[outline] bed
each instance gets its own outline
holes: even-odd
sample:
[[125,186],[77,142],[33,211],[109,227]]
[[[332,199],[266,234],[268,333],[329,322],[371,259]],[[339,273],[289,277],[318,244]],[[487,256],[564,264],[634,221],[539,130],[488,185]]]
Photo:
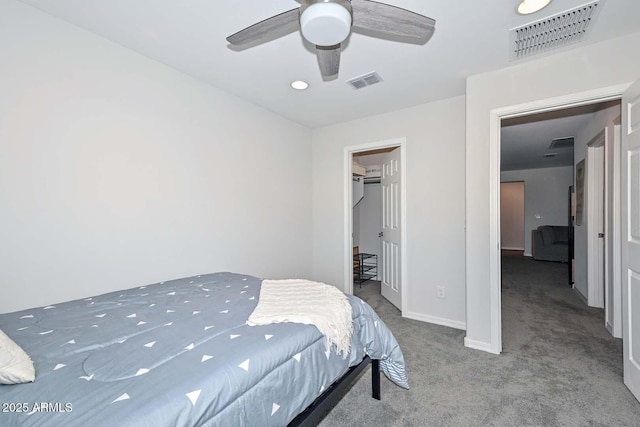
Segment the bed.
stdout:
[[315,326],[293,323],[252,326],[245,324],[259,300],[261,280],[252,276],[230,273],[215,273],[143,286],[75,301],[0,315],[0,328],[27,352],[36,367],[36,380],[32,383],[0,386],[0,425],[5,426],[255,426],[282,426],[303,421],[310,410],[322,405],[328,394],[347,374],[356,375],[374,358],[374,383],[380,369],[399,386],[408,388],[403,355],[394,337],[370,306],[354,296],[348,296],[353,318],[353,331],[349,355],[345,358],[326,348],[324,337]]

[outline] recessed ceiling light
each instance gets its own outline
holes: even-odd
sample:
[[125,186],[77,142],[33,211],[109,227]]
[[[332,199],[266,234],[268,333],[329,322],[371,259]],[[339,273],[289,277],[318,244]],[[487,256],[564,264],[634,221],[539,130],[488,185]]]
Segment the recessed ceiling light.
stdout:
[[310,85],[306,82],[301,80],[298,80],[291,83],[291,87],[297,90],[304,90],[308,88],[309,86]]
[[526,15],[534,13],[542,9],[548,5],[551,0],[522,0],[520,4],[517,9],[518,13],[522,15]]

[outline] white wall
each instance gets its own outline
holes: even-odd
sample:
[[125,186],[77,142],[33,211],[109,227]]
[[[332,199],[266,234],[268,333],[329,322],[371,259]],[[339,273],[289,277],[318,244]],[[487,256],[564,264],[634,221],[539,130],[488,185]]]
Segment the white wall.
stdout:
[[[464,119],[465,97],[456,97],[407,109],[314,130],[312,149],[313,213],[313,274],[315,279],[331,283],[344,290],[343,278],[345,266],[344,251],[343,184],[344,147],[406,137],[407,199],[407,252],[408,276],[404,282],[408,305],[402,313],[406,316],[462,328],[465,323],[464,228]],[[436,299],[436,286],[446,287],[446,299]]]
[[[542,225],[568,225],[568,191],[573,182],[573,167],[563,167],[521,170],[501,172],[501,181],[525,181],[525,255],[531,256],[531,231]],[[541,218],[536,218],[537,214]]]
[[[597,112],[589,123],[576,135],[574,145],[574,160],[576,164],[586,158],[587,150],[587,144],[591,142],[603,129],[607,128],[609,141],[613,142],[614,120],[620,117],[622,108],[618,105]],[[575,287],[587,300],[588,296],[587,230],[587,204],[588,200],[587,189],[587,177],[585,177],[585,199],[582,225],[575,227]],[[611,187],[608,192],[611,194],[613,188],[611,179],[609,183]],[[607,235],[611,236],[613,235],[610,231]]]
[[640,32],[628,36],[563,52],[496,71],[472,76],[467,79],[466,150],[466,213],[467,235],[466,243],[467,311],[467,345],[498,352],[496,336],[500,333],[495,315],[499,316],[499,306],[492,306],[492,274],[491,253],[496,249],[491,246],[491,204],[490,174],[492,170],[490,152],[490,115],[492,110],[579,93],[631,82],[640,77],[640,57],[637,53],[637,47],[640,43]]
[[183,276],[225,270],[271,277],[309,276],[311,272],[311,201],[310,190],[311,131],[101,38],[16,1],[0,0],[0,249],[0,313]]

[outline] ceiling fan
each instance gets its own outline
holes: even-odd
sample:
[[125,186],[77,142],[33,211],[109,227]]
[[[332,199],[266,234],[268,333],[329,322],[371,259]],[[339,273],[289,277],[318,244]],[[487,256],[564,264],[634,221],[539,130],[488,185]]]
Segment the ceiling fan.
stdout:
[[394,6],[369,0],[295,0],[301,3],[300,7],[271,17],[246,28],[226,38],[232,46],[244,47],[287,34],[299,28],[305,40],[315,45],[321,73],[324,79],[338,75],[340,61],[341,45],[349,36],[352,29],[365,31],[367,34],[394,37],[398,41],[426,43],[435,30],[435,20],[419,14]]

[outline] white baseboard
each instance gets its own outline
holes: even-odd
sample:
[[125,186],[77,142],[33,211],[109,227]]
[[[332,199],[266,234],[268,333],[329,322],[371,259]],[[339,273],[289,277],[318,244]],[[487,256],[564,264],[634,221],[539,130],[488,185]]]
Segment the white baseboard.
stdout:
[[492,343],[488,343],[472,340],[465,337],[464,339],[464,343],[465,347],[466,347],[477,350],[483,351],[494,354],[500,354],[500,351],[498,351],[494,350],[491,344]]
[[524,251],[524,248],[522,247],[511,247],[501,246],[501,249],[506,250],[520,251]]
[[526,253],[526,251],[523,255],[526,257],[532,257],[532,254],[530,253]]
[[608,330],[610,327],[610,332],[611,334],[614,338],[623,339],[622,333],[620,330],[617,334],[616,331],[615,325],[611,325],[611,324],[607,322],[608,323],[606,325]]
[[584,304],[588,306],[588,298],[581,293],[579,289],[575,285],[575,283],[574,282],[573,289],[579,297],[584,303]]
[[466,322],[457,321],[438,317],[432,316],[416,313],[404,311],[401,316],[411,319],[425,322],[453,328],[462,330],[466,330]]
[[605,326],[607,330],[611,335],[615,337],[613,330],[613,326],[608,320],[605,322]]

